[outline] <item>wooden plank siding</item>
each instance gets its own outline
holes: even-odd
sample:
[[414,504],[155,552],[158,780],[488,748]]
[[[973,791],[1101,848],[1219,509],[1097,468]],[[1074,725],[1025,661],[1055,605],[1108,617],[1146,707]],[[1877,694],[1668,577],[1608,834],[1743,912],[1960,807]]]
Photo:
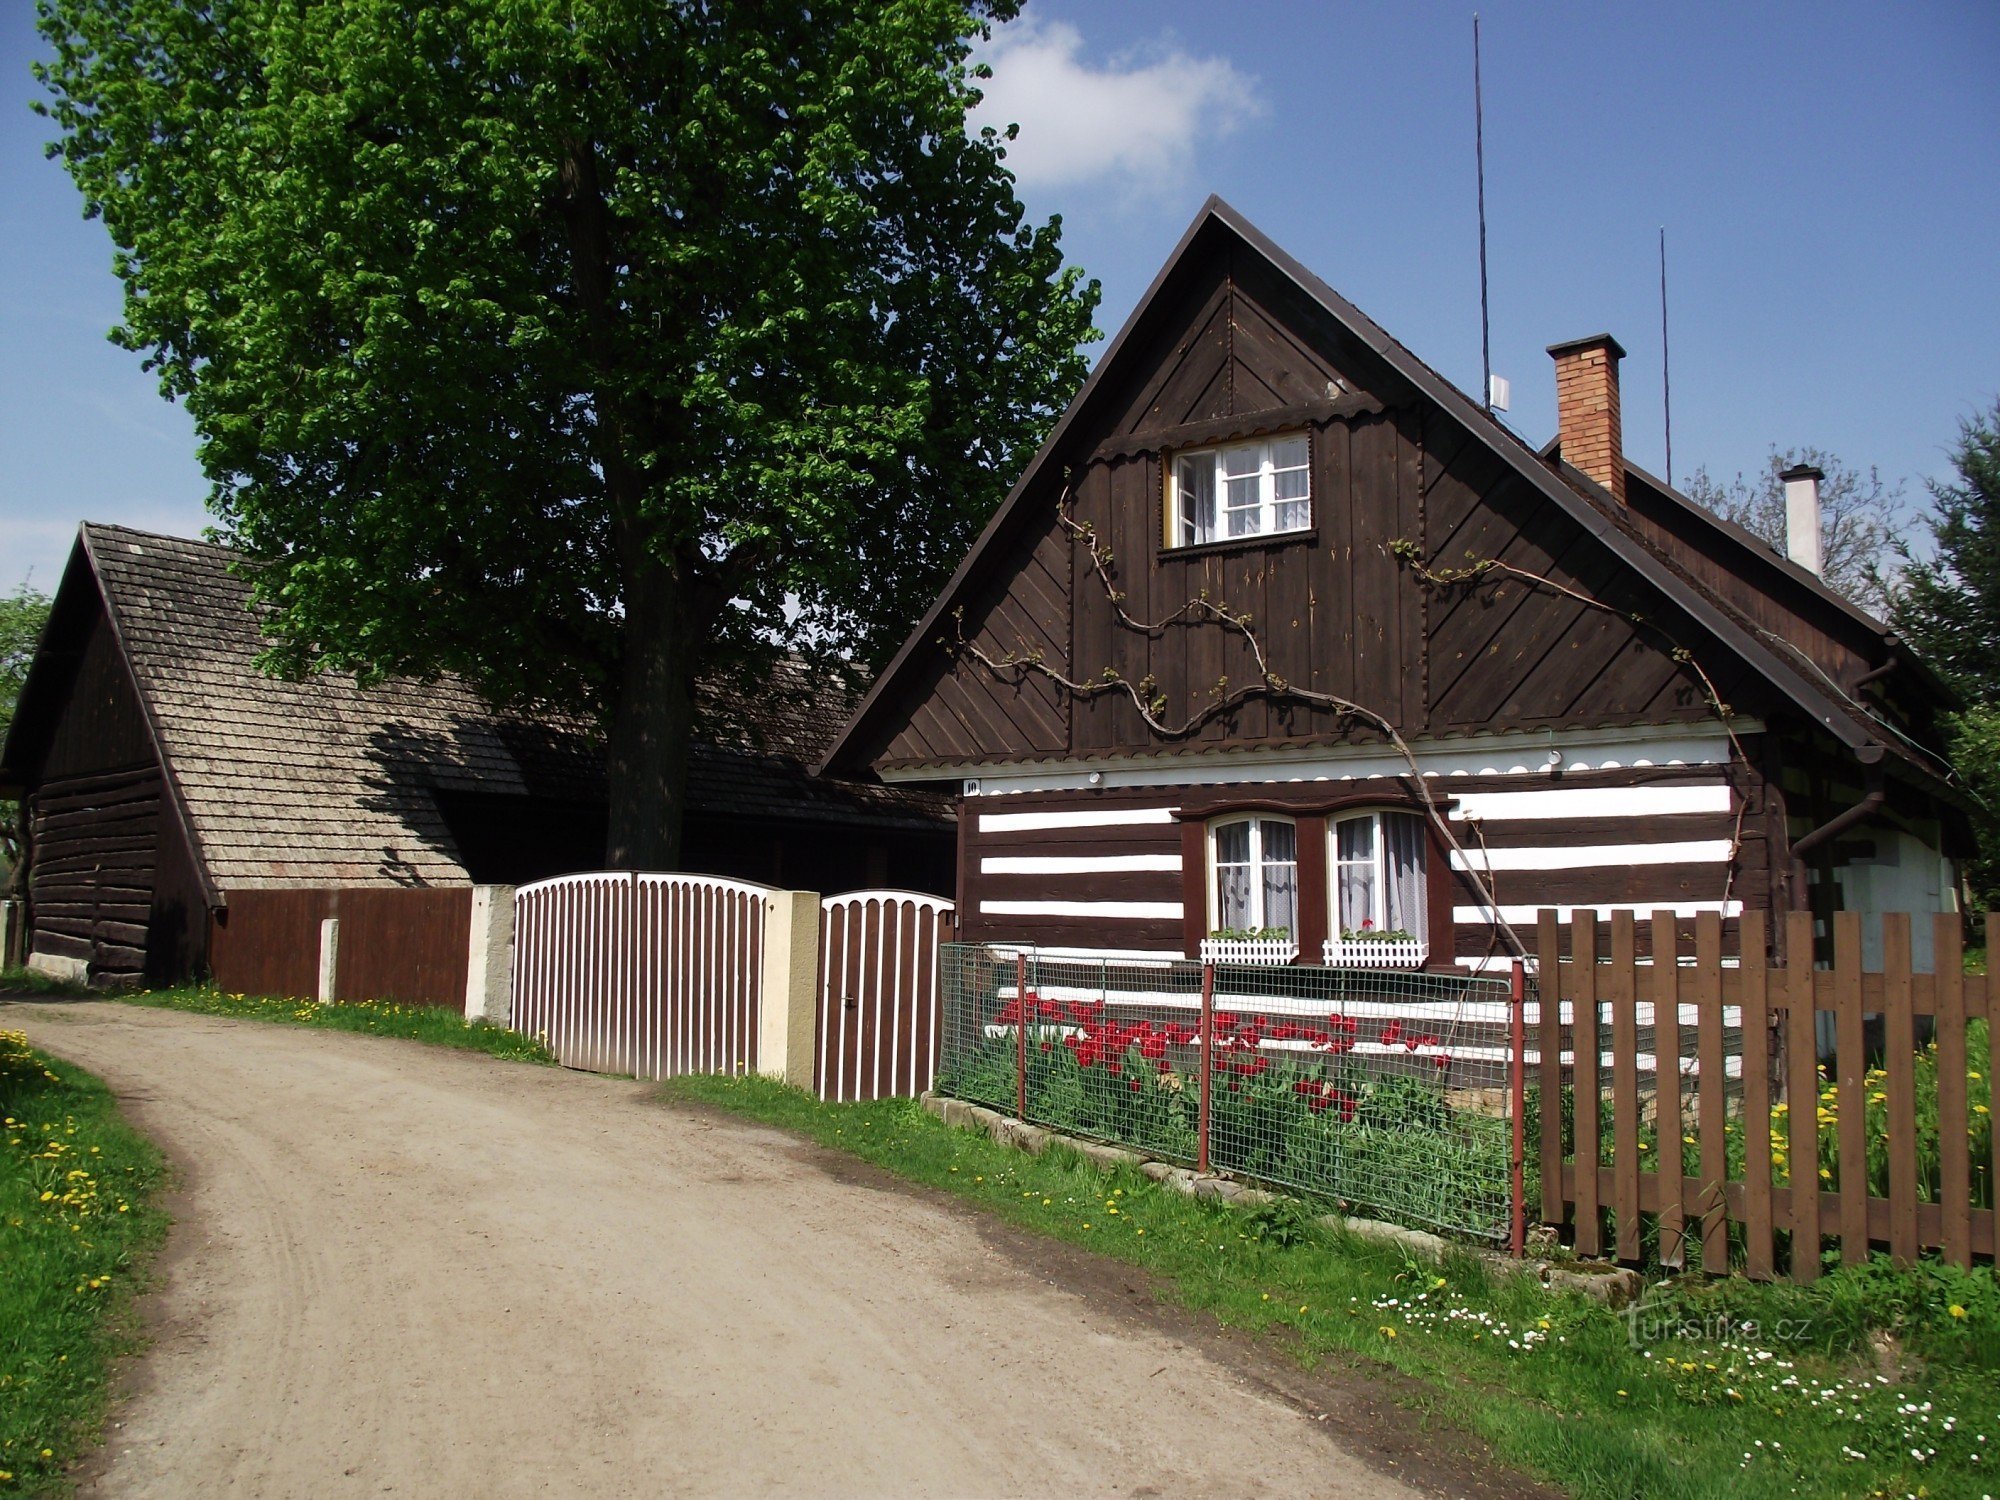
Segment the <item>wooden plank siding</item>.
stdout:
[[[1159,623],[1203,597],[1251,619],[1277,677],[1369,706],[1413,736],[1511,727],[1699,723],[1711,717],[1697,675],[1671,656],[1672,643],[1560,590],[1658,616],[1657,604],[1598,540],[1553,507],[1452,417],[1420,400],[1384,361],[1311,312],[1254,257],[1218,256],[1185,271],[1184,314],[1133,350],[1066,464],[964,601],[965,637],[995,660],[1032,656],[1081,683],[1112,674],[1160,695],[1166,720],[1182,721],[1212,702],[1218,687],[1258,680],[1250,644],[1214,621]],[[932,640],[903,715],[869,757],[880,769],[1372,738],[1327,708],[1255,698],[1179,741],[1161,742],[1121,691],[1078,698],[1031,670],[1001,674]],[[1167,469],[1174,449],[1281,429],[1310,436],[1311,530],[1186,548],[1165,546]],[[1552,580],[1555,591],[1508,580],[1442,589],[1421,581],[1392,549],[1407,538],[1437,570],[1493,557]],[[1110,549],[1109,573],[1126,614],[1157,629],[1131,629],[1092,567],[1090,545]],[[1090,539],[1067,533],[1057,515],[1066,499]],[[1718,687],[1755,696],[1755,685],[1728,679]]]

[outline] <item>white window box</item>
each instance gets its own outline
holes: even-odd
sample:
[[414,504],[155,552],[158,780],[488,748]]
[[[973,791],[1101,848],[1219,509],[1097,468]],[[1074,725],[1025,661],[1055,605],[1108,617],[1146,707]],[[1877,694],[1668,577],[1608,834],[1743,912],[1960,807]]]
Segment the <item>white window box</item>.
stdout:
[[1200,959],[1204,964],[1284,965],[1293,962],[1298,954],[1298,945],[1294,939],[1221,939],[1209,938],[1200,943]]
[[1323,952],[1323,965],[1332,968],[1420,968],[1428,959],[1428,942],[1422,939],[1348,939],[1334,938],[1326,941]]

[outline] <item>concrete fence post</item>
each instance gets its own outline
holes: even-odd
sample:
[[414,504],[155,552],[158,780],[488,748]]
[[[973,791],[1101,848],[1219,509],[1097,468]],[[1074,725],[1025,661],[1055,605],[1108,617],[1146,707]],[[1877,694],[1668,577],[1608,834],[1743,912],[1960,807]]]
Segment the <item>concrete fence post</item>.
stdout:
[[25,944],[22,939],[24,903],[15,899],[0,900],[0,969],[25,966]]
[[777,891],[766,899],[758,1057],[758,1072],[797,1087],[812,1088],[814,1068],[814,1029],[817,995],[821,897],[817,892]]
[[513,952],[515,887],[510,885],[474,885],[472,894],[465,1003],[465,1018],[503,1026],[511,1025],[511,973]]
[[316,997],[321,1004],[334,1002],[338,966],[339,918],[324,918],[320,924],[319,960]]

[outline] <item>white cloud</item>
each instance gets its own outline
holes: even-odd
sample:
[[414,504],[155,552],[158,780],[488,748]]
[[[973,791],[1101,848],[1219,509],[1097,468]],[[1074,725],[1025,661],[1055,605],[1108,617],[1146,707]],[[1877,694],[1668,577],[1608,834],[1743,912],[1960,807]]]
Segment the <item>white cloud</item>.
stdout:
[[1024,189],[1111,180],[1138,191],[1176,187],[1189,173],[1201,141],[1232,133],[1242,122],[1264,113],[1257,82],[1222,57],[1198,57],[1163,43],[1113,56],[1100,68],[1083,58],[1083,36],[1072,25],[1025,19],[1000,28],[979,56],[993,69],[971,127],[1020,125],[1019,137],[1008,146],[1007,163]]

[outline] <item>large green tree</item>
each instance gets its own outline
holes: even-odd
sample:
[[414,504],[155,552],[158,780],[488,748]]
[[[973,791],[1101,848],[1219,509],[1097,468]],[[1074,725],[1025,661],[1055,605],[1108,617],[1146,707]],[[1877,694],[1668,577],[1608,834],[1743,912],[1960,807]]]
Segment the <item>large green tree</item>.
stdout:
[[245,551],[258,599],[270,607],[273,669],[463,675],[494,698],[576,709],[603,725],[612,808],[608,858],[613,865],[675,865],[697,678],[733,668],[750,680],[781,644],[814,652],[830,672],[875,667],[915,620],[1077,383],[1097,291],[1061,264],[1058,222],[1028,223],[1003,164],[1004,138],[965,129],[978,84],[969,47],[1018,0],[527,0],[42,0],[57,152],[113,235],[128,296],[117,340],[143,353],[195,420],[222,534]]
[[1952,717],[1951,761],[1983,804],[1974,819],[1980,850],[1967,873],[1974,898],[1984,910],[2000,909],[2000,401],[1991,410],[1963,423],[1952,453],[1954,479],[1928,481],[1933,508],[1928,518],[1926,548],[1899,543],[1903,565],[1899,586],[1891,601],[1890,619],[1905,638],[1965,700],[1966,708]]

